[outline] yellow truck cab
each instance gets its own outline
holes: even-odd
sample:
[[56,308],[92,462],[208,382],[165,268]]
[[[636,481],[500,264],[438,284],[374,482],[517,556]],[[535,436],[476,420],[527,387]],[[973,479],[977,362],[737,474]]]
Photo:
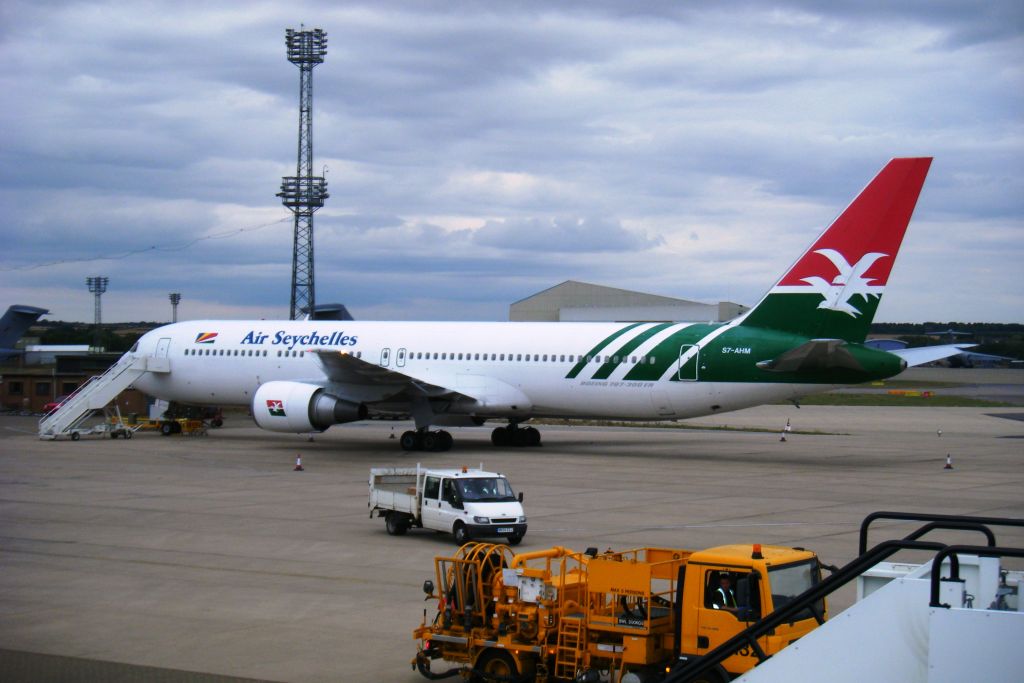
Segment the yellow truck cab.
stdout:
[[[679,653],[682,659],[702,656],[735,635],[750,623],[779,608],[820,581],[819,561],[814,553],[803,549],[757,544],[724,545],[693,552],[685,565],[681,589],[682,603]],[[807,610],[797,620],[784,624],[758,641],[763,651],[771,655],[816,628],[819,623],[813,612],[823,620],[827,618],[826,607],[823,599],[818,605]],[[744,648],[722,664],[730,674],[744,673],[758,663],[757,655],[749,648]]]

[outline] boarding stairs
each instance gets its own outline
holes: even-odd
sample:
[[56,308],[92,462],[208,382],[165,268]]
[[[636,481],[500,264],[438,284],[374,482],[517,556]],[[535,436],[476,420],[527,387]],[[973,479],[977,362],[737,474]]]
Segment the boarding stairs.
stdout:
[[[1022,573],[1002,570],[998,558],[1024,558],[1023,548],[998,546],[990,526],[1024,529],[1024,519],[889,512],[876,512],[865,518],[860,531],[860,555],[812,588],[756,622],[715,649],[698,658],[682,657],[662,683],[724,682],[729,679],[720,664],[746,646],[761,663],[740,677],[736,683],[789,683],[796,680],[826,680],[836,683],[861,683],[865,681],[897,681],[908,683],[943,683],[967,680],[1006,683],[1024,681],[1024,581]],[[769,659],[757,640],[772,633],[775,627],[810,609],[821,626]],[[826,622],[816,607],[824,597],[852,581],[858,581],[873,573],[887,581],[869,592],[864,581],[857,589],[863,600]],[[867,550],[867,527],[879,519],[928,522],[902,539],[886,540]],[[938,529],[977,532],[985,535],[986,545],[950,545],[918,539]],[[900,550],[935,552],[933,561],[899,573],[886,559]]]
[[39,439],[53,440],[62,435],[73,434],[76,429],[95,412],[102,409],[142,375],[147,372],[169,372],[169,359],[135,354],[129,352],[124,355],[101,375],[93,376],[73,393],[60,405],[41,419],[39,423]]

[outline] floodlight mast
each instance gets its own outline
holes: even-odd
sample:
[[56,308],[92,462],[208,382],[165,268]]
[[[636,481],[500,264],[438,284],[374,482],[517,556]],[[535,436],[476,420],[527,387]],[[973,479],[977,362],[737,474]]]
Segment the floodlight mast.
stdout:
[[86,282],[89,292],[94,294],[94,347],[100,348],[102,342],[101,335],[101,326],[102,322],[101,309],[101,296],[107,289],[109,278],[102,276],[87,277]]
[[176,323],[178,318],[177,317],[177,308],[181,298],[181,293],[169,293],[169,299],[172,306],[172,323]]
[[300,108],[297,169],[295,176],[283,178],[279,195],[283,204],[294,213],[294,225],[290,312],[290,319],[297,319],[304,310],[312,311],[315,304],[313,215],[329,196],[326,190],[327,185],[324,176],[313,176],[312,106],[313,102],[312,71],[315,66],[323,62],[327,46],[327,35],[322,29],[302,30],[286,29],[287,59],[300,68]]

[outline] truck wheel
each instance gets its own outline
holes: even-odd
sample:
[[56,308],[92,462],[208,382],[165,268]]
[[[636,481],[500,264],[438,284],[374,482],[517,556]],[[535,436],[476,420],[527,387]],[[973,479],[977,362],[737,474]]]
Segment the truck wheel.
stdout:
[[160,427],[160,431],[161,435],[165,436],[169,436],[174,433],[174,427],[172,423],[168,422],[163,422]]
[[453,530],[453,536],[456,543],[460,546],[466,544],[470,539],[470,535],[464,524],[460,521],[455,523]]
[[389,535],[397,536],[404,535],[408,529],[408,525],[403,515],[389,510],[385,517],[386,528]]
[[72,432],[70,436],[71,440],[76,441],[80,440],[80,434],[77,432]]
[[479,657],[471,680],[477,683],[496,681],[513,681],[519,679],[519,673],[514,659],[508,652],[494,649],[488,649]]
[[507,537],[508,545],[514,546],[518,545],[523,539],[523,535],[519,534],[515,534]]

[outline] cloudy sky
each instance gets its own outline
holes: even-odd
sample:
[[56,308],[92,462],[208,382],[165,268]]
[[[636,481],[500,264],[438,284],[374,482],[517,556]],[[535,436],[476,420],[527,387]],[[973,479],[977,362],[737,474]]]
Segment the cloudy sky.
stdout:
[[0,6],[0,203],[0,302],[48,307],[53,319],[92,320],[92,302],[83,280],[105,274],[104,321],[169,320],[168,292],[182,292],[179,318],[288,317],[292,217],[275,196],[282,176],[295,174],[299,70],[285,59],[283,30],[304,24],[329,34],[327,61],[315,69],[315,163],[325,169],[331,197],[315,218],[317,302],[345,302],[358,319],[506,320],[510,303],[569,278],[695,300],[752,303],[892,156],[936,157],[877,319],[881,321],[1024,321],[1024,6],[1017,0],[966,2],[939,0],[832,2],[411,2],[53,2],[6,0]]

